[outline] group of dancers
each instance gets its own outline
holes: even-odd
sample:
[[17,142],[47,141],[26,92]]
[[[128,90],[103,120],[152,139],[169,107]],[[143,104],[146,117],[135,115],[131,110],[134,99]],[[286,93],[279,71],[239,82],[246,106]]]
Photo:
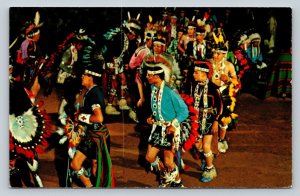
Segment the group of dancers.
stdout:
[[[238,116],[234,111],[237,96],[252,76],[263,77],[263,71],[267,66],[261,59],[260,45],[261,37],[257,31],[239,32],[234,40],[227,40],[222,25],[216,23],[210,9],[202,13],[198,12],[191,20],[185,16],[185,10],[175,13],[163,13],[162,17],[155,22],[150,15],[147,24],[140,23],[140,13],[134,19],[128,11],[128,20],[103,35],[104,46],[99,46],[87,30],[82,28],[70,33],[51,56],[42,55],[39,45],[41,22],[37,11],[33,21],[27,22],[21,36],[23,40],[17,51],[13,51],[16,40],[10,47],[11,54],[10,77],[10,167],[11,186],[44,186],[38,174],[38,155],[47,145],[47,139],[51,132],[51,121],[44,112],[39,110],[39,104],[34,102],[41,88],[48,94],[54,87],[62,90],[62,99],[58,113],[59,126],[57,133],[63,136],[59,142],[69,142],[70,169],[73,173],[67,177],[77,176],[85,187],[115,187],[113,165],[110,155],[110,139],[109,131],[105,125],[105,119],[113,115],[120,115],[122,110],[128,110],[129,116],[135,123],[142,123],[152,126],[145,158],[149,163],[150,170],[158,175],[159,187],[184,187],[180,174],[184,161],[184,152],[191,151],[200,162],[201,173],[199,178],[203,182],[209,182],[217,178],[217,169],[213,162],[215,154],[224,153],[229,149],[226,134],[228,127],[234,127]],[[218,140],[217,150],[213,150],[212,142],[214,138]],[[31,183],[29,174],[34,177],[35,184]],[[27,172],[20,172],[20,168],[27,168]],[[87,160],[90,164],[85,167]],[[24,173],[29,175],[21,177]]]

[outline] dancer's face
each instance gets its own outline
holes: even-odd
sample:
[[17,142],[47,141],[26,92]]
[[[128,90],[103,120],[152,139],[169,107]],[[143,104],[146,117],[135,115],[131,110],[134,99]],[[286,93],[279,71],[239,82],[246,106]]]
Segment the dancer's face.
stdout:
[[189,36],[194,36],[195,32],[195,28],[193,27],[188,27],[188,28],[187,32]]
[[129,40],[134,40],[136,37],[136,35],[132,33],[128,33],[127,36]]
[[93,77],[92,76],[87,74],[83,74],[82,77],[82,86],[89,88],[89,85],[90,87],[93,83]]
[[197,33],[196,38],[198,42],[202,43],[205,37],[205,33]]
[[180,39],[182,37],[183,33],[184,32],[180,31],[177,33],[177,38]]
[[163,45],[159,43],[154,43],[153,46],[153,50],[155,54],[161,54],[163,51]]
[[194,76],[195,81],[200,82],[202,82],[206,81],[207,77],[207,73],[199,70],[194,70],[193,76]]
[[156,80],[157,75],[152,74],[148,74],[147,72],[146,78],[148,79],[149,84],[154,84]]
[[225,56],[227,54],[222,52],[216,51],[214,52],[213,53],[213,58],[215,62],[221,62]]

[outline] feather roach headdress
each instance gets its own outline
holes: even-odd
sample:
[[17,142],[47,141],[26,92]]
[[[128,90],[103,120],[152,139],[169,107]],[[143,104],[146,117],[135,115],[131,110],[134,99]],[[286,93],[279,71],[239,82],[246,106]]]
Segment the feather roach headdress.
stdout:
[[24,35],[30,38],[32,38],[34,36],[39,34],[40,32],[39,28],[44,24],[42,23],[40,23],[40,15],[38,11],[35,14],[34,20],[32,21],[27,21],[24,26],[23,28],[24,30]]
[[218,27],[216,32],[212,32],[213,38],[212,47],[214,51],[216,51],[226,53],[228,52],[228,41],[224,41],[226,40],[225,34],[221,26],[219,27]]
[[131,18],[130,13],[128,10],[128,21],[126,22],[124,22],[124,27],[131,33],[135,35],[139,34],[142,29],[141,24],[140,20],[139,22],[140,14],[140,13],[138,14],[136,18]]
[[17,37],[14,40],[9,46],[9,49],[11,49],[17,42],[20,37],[24,37],[33,38],[34,36],[39,34],[40,32],[39,28],[44,24],[42,23],[40,23],[40,15],[38,11],[35,14],[34,20],[32,21],[26,21],[21,29],[21,34]]

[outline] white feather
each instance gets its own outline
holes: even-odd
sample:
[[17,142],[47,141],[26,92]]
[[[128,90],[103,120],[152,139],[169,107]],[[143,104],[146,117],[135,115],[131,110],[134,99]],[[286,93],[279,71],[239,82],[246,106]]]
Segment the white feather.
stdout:
[[35,15],[34,22],[35,25],[37,26],[39,23],[40,19],[40,15],[38,11],[37,11]]
[[136,18],[136,20],[139,20],[140,14],[141,13],[139,13]]
[[44,187],[41,179],[37,174],[35,174],[35,178],[37,182],[39,187]]
[[59,145],[60,143],[61,145],[65,143],[68,139],[67,136],[63,136],[59,141]]
[[9,49],[11,49],[17,41],[19,37],[17,37],[12,43],[11,45],[10,43]]
[[164,71],[165,77],[165,81],[168,82],[170,81],[171,73],[171,69],[167,66],[161,63],[157,66],[160,66]]
[[127,14],[128,14],[128,20],[132,19],[131,18],[129,10]]
[[34,158],[33,160],[33,164],[32,165],[27,161],[26,161],[28,166],[30,170],[34,172],[37,171],[38,167],[38,163]]

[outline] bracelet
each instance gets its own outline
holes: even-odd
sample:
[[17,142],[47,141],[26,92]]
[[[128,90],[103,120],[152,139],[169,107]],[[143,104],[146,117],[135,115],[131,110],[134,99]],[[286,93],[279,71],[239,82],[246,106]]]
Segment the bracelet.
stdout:
[[87,114],[81,113],[80,115],[79,113],[78,120],[80,121],[88,124],[92,124],[90,121],[91,114]]
[[176,118],[172,121],[171,125],[172,123],[172,127],[173,125],[177,130],[180,126],[180,125],[177,119]]

